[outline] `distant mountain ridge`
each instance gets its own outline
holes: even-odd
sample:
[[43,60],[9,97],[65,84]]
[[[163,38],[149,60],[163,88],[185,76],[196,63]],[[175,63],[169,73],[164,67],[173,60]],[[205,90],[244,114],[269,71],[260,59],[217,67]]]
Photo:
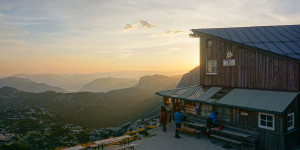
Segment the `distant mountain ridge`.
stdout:
[[167,75],[167,76],[179,74],[181,73],[175,72],[159,71],[116,71],[114,72],[95,73],[85,74],[24,74],[24,73],[12,75],[13,77],[26,78],[39,83],[45,83],[52,86],[57,86],[71,92],[77,92],[86,84],[98,78],[114,77],[117,78],[129,78],[139,80],[139,78],[147,75],[160,74]]
[[67,92],[65,90],[59,87],[51,86],[44,83],[37,83],[29,79],[24,78],[10,77],[6,77],[8,78],[4,78],[0,79],[0,87],[4,87],[6,86],[15,88],[19,90],[28,92],[39,93],[47,91],[63,92]]
[[[181,75],[171,76],[167,76],[155,74],[156,75],[150,75],[141,77],[138,85],[137,86],[137,87],[142,88],[153,88],[157,90],[162,89],[166,89],[168,87],[176,87],[177,83],[172,80],[176,79],[180,80],[182,76]],[[163,83],[164,83],[162,88],[161,85],[162,87],[162,82]]]
[[127,78],[120,78],[109,77],[105,78],[98,78],[91,82],[83,86],[80,91],[95,92],[106,92],[111,90],[127,88],[132,87],[138,84],[138,80]]
[[160,102],[161,97],[155,95],[156,91],[171,89],[175,88],[182,76],[170,76],[154,75],[152,76],[146,76],[141,78],[138,85],[133,87],[123,89],[113,90],[106,93],[101,92],[95,93],[88,92],[68,93],[58,93],[49,91],[41,93],[33,93],[25,92],[15,89],[16,88],[4,87],[0,88],[0,112],[10,108],[20,109],[23,108],[42,108],[54,115],[60,122],[77,124],[81,126],[92,128],[99,128],[117,126],[123,123],[145,117],[153,116],[153,114],[157,114],[159,110]]

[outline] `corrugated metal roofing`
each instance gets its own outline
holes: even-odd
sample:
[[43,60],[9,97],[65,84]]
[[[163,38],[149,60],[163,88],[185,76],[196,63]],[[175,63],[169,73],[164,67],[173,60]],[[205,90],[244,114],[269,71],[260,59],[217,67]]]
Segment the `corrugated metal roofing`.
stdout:
[[189,96],[188,95],[187,99],[194,99],[198,97],[204,93],[203,89],[201,88],[199,88],[199,89]]
[[182,98],[187,98],[188,97],[200,89],[202,89],[202,87],[200,86],[194,86],[196,87],[192,87],[187,90],[182,94],[179,96]]
[[182,88],[184,89],[180,89],[176,92],[171,95],[173,97],[177,97],[181,95],[187,91],[189,89],[187,88]]
[[195,99],[195,100],[200,101],[206,101],[215,94],[223,88],[220,87],[212,87],[206,91],[198,97],[196,98]]
[[170,96],[174,93],[180,90],[181,89],[171,89],[173,90],[169,90],[156,92],[157,95],[164,96]]
[[288,106],[295,98],[298,94],[299,93],[293,92],[289,92],[269,91],[260,90],[240,89],[233,89],[232,91],[227,94],[217,102],[221,104],[232,106],[247,108],[252,109],[269,111],[274,112],[278,112],[280,113],[284,111]]
[[[241,89],[233,89],[223,97],[219,99],[212,99],[212,97],[218,93],[223,87],[211,87],[204,92],[201,86],[195,86],[193,87],[188,87],[177,89],[164,91],[156,92],[156,94],[161,96],[198,102],[202,103],[206,103],[226,106],[229,107],[242,109],[249,110],[281,114],[289,105],[296,97],[300,92],[291,92],[269,91],[263,90]],[[179,93],[179,95],[174,95],[174,93]]]
[[211,35],[232,41],[240,43],[257,48],[265,51],[282,55],[293,59],[300,60],[300,25],[283,25],[279,26],[266,26],[246,27],[224,28],[220,28],[198,29],[193,29],[192,32],[199,32]]

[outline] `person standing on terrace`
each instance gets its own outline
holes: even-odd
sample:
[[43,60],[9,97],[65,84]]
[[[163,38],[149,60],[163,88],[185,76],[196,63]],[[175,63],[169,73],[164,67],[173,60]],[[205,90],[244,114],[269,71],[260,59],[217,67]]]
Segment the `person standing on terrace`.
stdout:
[[215,126],[216,126],[216,115],[220,114],[217,112],[213,112],[208,116],[207,123],[207,133],[208,137],[211,131],[212,132],[211,128]]
[[176,138],[180,138],[179,134],[181,127],[181,123],[183,119],[184,121],[184,117],[182,113],[181,113],[179,108],[176,108],[176,113],[175,111],[174,116],[176,127],[175,136]]
[[161,106],[160,119],[160,123],[161,123],[163,127],[163,131],[166,132],[166,123],[167,115],[166,108],[163,106]]

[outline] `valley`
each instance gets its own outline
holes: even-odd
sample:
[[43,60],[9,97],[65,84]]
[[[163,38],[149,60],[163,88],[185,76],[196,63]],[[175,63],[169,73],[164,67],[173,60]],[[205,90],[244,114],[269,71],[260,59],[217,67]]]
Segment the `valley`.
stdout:
[[[73,145],[111,136],[121,135],[130,129],[132,124],[138,120],[156,115],[158,114],[162,99],[155,95],[155,91],[168,89],[176,87],[182,76],[173,76],[153,75],[141,77],[138,84],[134,87],[109,91],[108,93],[100,92],[95,93],[89,92],[65,93],[59,93],[50,91],[39,93],[24,92],[12,87],[4,87],[0,88],[0,111],[1,117],[0,128],[1,134],[7,136],[8,140],[2,140],[2,147],[9,143],[13,144],[28,146],[33,149],[46,148],[52,147],[50,145],[56,146]],[[117,129],[109,128],[111,127],[117,127]],[[39,147],[32,147],[37,144]]]

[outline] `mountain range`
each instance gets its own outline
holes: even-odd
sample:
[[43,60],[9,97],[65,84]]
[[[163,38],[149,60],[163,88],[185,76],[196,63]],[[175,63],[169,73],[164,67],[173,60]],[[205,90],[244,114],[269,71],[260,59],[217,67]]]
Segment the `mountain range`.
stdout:
[[12,75],[14,77],[22,78],[26,78],[39,83],[43,83],[47,84],[51,86],[57,86],[62,88],[70,92],[77,92],[86,84],[93,81],[98,78],[105,78],[109,77],[122,78],[129,78],[139,80],[140,77],[147,75],[161,74],[169,76],[174,75],[178,75],[178,72],[172,72],[152,71],[118,71],[114,72],[99,73],[83,74],[23,74],[25,73]]
[[181,76],[173,76],[153,75],[140,78],[138,85],[134,86],[134,87],[110,91],[106,93],[101,92],[97,93],[86,92],[70,93],[58,93],[53,91],[49,91],[41,93],[33,93],[21,91],[10,87],[4,87],[0,89],[0,112],[10,108],[40,108],[48,111],[56,117],[60,122],[71,123],[90,128],[98,128],[117,126],[123,123],[152,115],[158,113],[161,98],[153,94],[157,91],[175,88],[181,79]]
[[127,88],[132,87],[138,84],[138,80],[127,78],[120,78],[109,77],[105,78],[98,78],[91,82],[83,86],[80,91],[95,92],[106,92],[111,90]]
[[[107,138],[110,136],[119,136],[126,132],[130,131],[136,120],[142,123],[143,118],[152,117],[159,114],[162,98],[153,94],[158,91],[172,89],[179,87],[194,85],[199,79],[197,67],[183,76],[148,75],[141,77],[136,85],[128,88],[119,89],[102,92],[98,92],[98,88],[105,85],[103,80],[110,78],[103,78],[87,84],[87,86],[92,83],[96,84],[93,92],[64,93],[46,90],[45,92],[37,93],[24,91],[11,87],[7,86],[0,88],[0,134],[5,135],[9,140],[0,142],[0,149],[53,149],[62,146],[73,146],[79,143],[85,143],[95,139]],[[28,81],[23,83],[33,83],[28,79],[21,79],[15,78],[15,80]],[[116,80],[123,81],[112,77],[113,81],[107,83],[112,84]],[[127,79],[132,82],[135,79]]]
[[44,83],[37,83],[29,79],[24,78],[10,77],[6,77],[8,78],[4,78],[0,79],[0,87],[4,87],[7,86],[16,88],[19,90],[29,92],[38,93],[48,91],[62,92],[66,92],[65,90],[59,87],[53,86],[48,85]]

